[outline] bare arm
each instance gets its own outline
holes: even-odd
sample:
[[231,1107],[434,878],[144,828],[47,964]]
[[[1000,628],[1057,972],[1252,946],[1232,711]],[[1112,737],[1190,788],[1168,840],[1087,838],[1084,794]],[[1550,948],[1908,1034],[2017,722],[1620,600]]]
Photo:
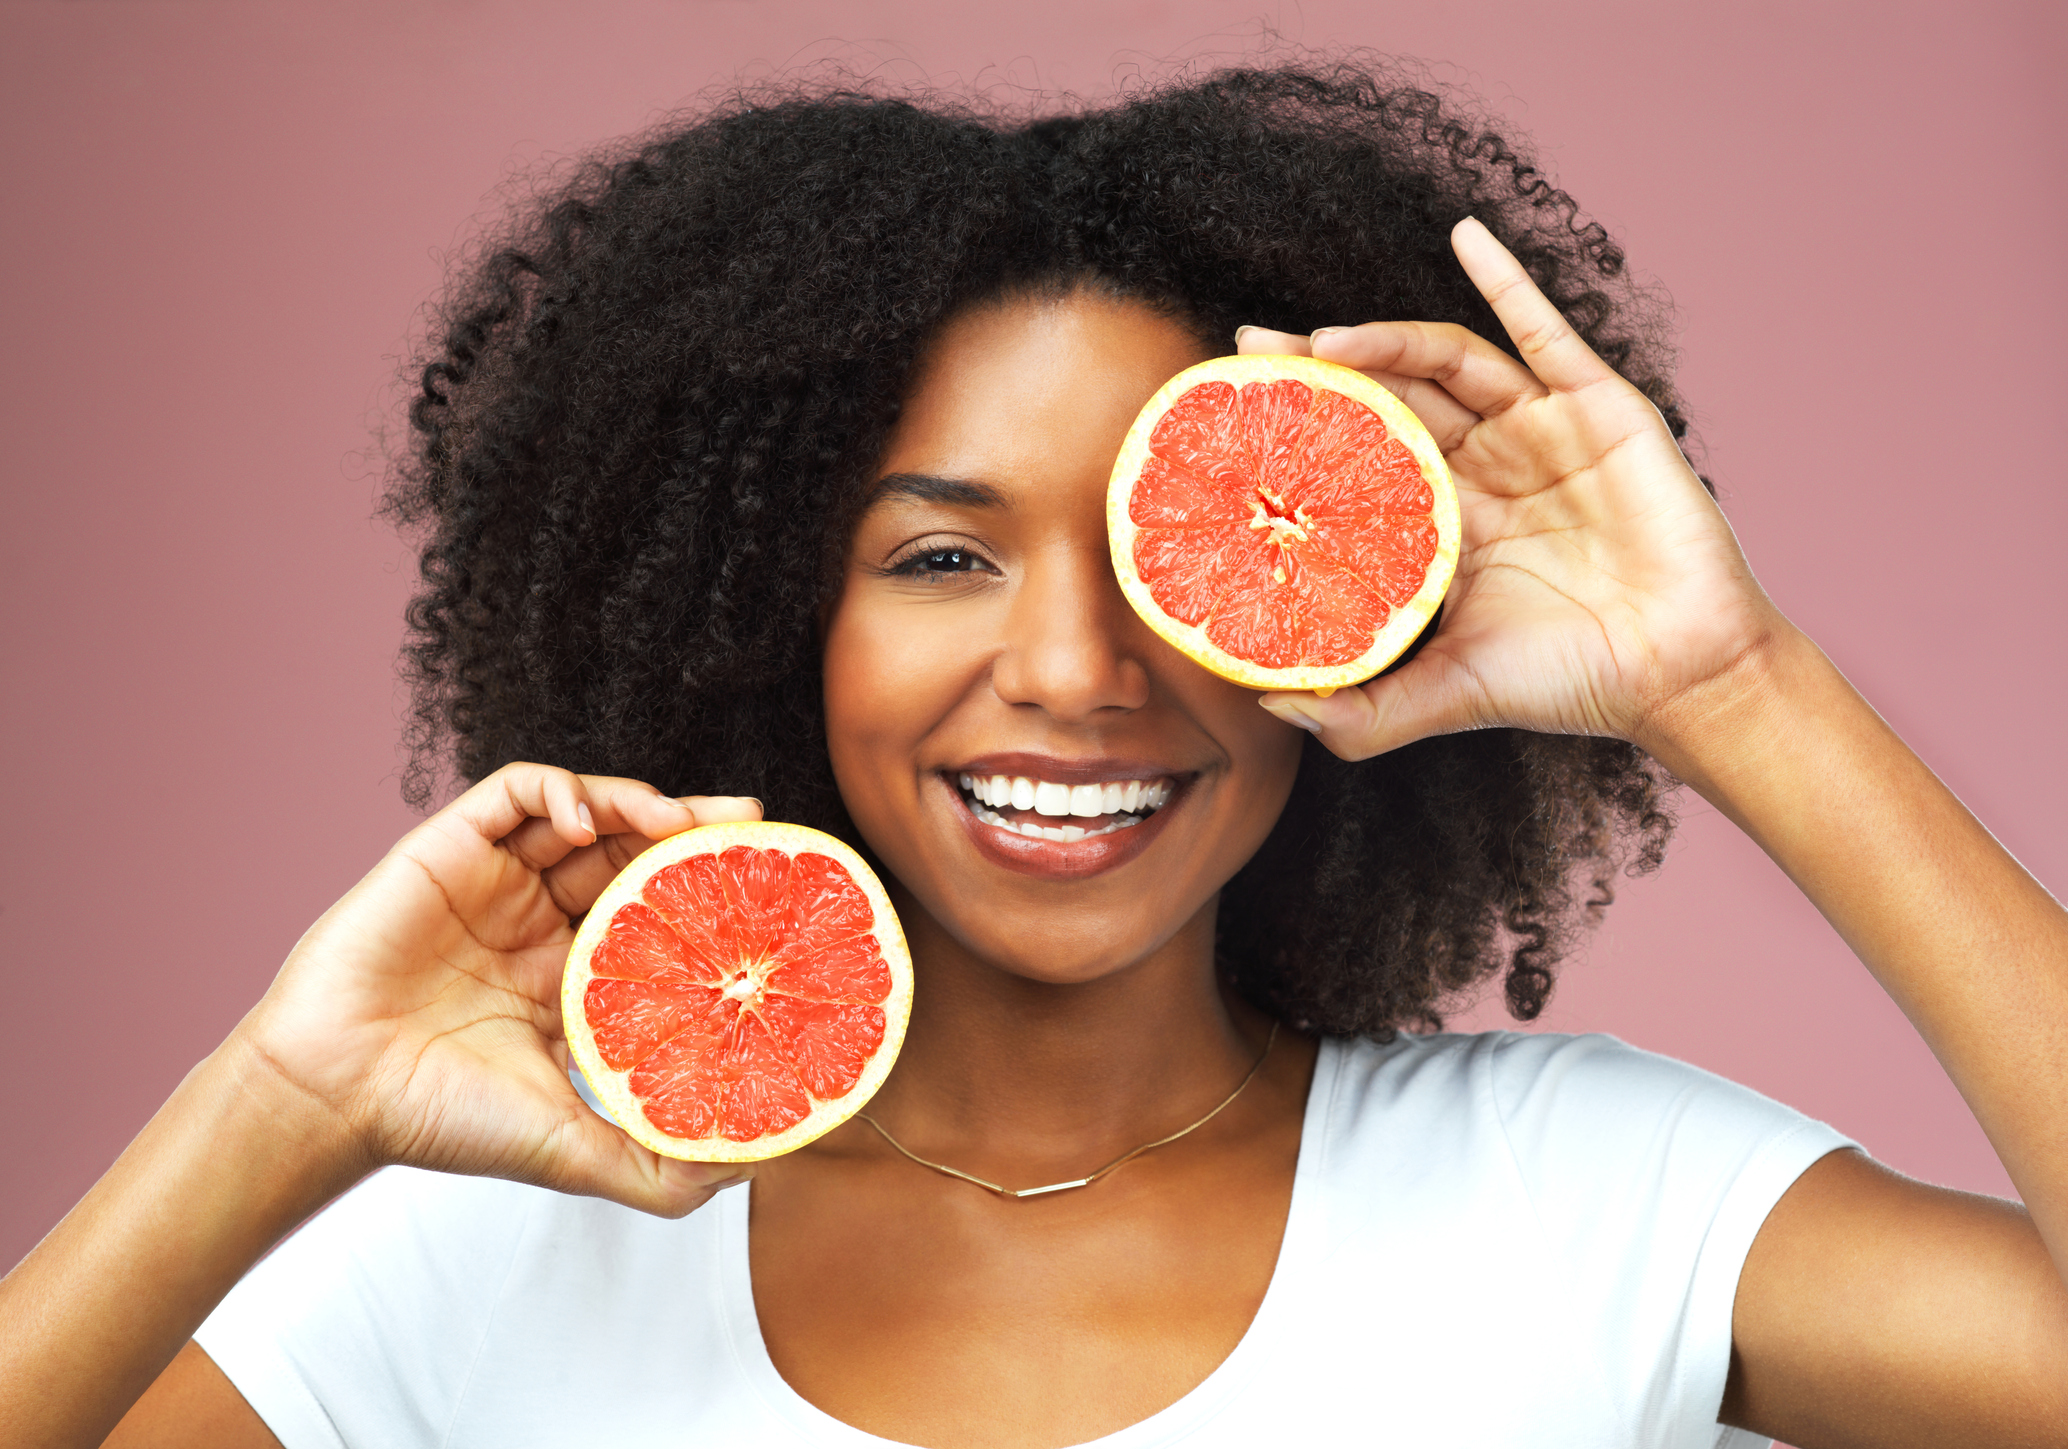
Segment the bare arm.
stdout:
[[[1761,591],[1730,530],[1650,404],[1595,356],[1485,228],[1468,221],[1453,236],[1460,259],[1517,343],[1523,364],[1457,326],[1385,322],[1315,334],[1313,352],[1377,376],[1414,408],[1443,446],[1459,482],[1465,545],[1441,630],[1407,667],[1331,698],[1275,693],[1261,702],[1349,758],[1363,758],[1434,733],[1499,725],[1616,737],[1638,743],[1753,836],[1823,911],[1919,1029],[1973,1109],[2031,1210],[1923,1187],[1842,1152],[1813,1167],[1768,1219],[1740,1280],[1729,1416],[1802,1445],[2068,1443],[2068,1048],[2068,915],[1986,832]],[[1309,350],[1309,340],[1251,331],[1244,351]]]
[[[199,1349],[181,1350],[215,1304],[282,1235],[366,1173],[386,1162],[505,1177],[603,1197],[663,1215],[686,1214],[742,1169],[662,1160],[587,1109],[568,1082],[557,995],[571,924],[636,849],[699,822],[753,817],[752,801],[669,801],[644,785],[534,766],[509,766],[418,827],[302,939],[263,1000],[215,1053],[199,1065],[84,1200],[0,1285],[0,1442],[25,1449],[100,1445],[121,1420],[117,1444],[221,1446],[223,1425],[261,1446],[272,1438]],[[125,1416],[171,1363],[177,1367],[125,1421]]]
[[1661,712],[1652,751],[1752,836],[1805,891],[1919,1029],[1975,1113],[2030,1209],[1914,1183],[1848,1153],[1821,1164],[1789,1193],[1760,1234],[1742,1277],[1733,1329],[1738,1357],[1726,1413],[1741,1425],[1810,1446],[2068,1443],[2068,1058],[2068,915],[1983,828],[1805,638],[1789,629],[1741,668]]
[[178,1352],[215,1304],[274,1242],[369,1166],[364,1153],[234,1038],[194,1069],[101,1181],[0,1287],[0,1365],[0,1439],[11,1445],[97,1444]]
[[102,1449],[183,1449],[204,1444],[211,1449],[281,1449],[279,1440],[226,1376],[197,1344],[189,1341],[122,1419]]

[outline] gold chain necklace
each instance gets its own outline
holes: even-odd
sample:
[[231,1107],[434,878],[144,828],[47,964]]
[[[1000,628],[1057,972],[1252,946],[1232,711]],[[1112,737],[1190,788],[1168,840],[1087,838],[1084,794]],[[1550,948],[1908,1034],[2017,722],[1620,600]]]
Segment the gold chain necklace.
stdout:
[[1024,1189],[1014,1190],[919,1156],[903,1146],[873,1117],[865,1113],[855,1113],[857,1119],[869,1124],[898,1152],[916,1164],[975,1185],[1002,1197],[1025,1198],[1085,1187],[1149,1150],[1172,1143],[1204,1126],[1233,1102],[1258,1074],[1270,1054],[1278,1032],[1278,1023],[1274,1021],[1262,1052],[1248,1073],[1228,1096],[1201,1118],[1177,1132],[1137,1147],[1110,1162],[1083,1178]]

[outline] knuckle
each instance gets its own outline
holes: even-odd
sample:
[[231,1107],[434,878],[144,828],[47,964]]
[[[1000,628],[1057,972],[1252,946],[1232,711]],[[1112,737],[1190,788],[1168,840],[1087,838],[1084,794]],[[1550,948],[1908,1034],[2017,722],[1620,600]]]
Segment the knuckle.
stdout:
[[1548,317],[1541,319],[1521,332],[1516,339],[1518,347],[1527,353],[1541,352],[1555,346],[1572,334],[1569,325],[1555,312]]

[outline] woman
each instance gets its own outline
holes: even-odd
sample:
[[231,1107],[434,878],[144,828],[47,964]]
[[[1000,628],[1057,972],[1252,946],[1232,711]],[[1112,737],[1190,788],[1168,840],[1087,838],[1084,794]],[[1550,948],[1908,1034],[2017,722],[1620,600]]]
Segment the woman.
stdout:
[[[1356,72],[1234,72],[1079,118],[1016,127],[867,97],[763,98],[687,126],[577,180],[473,271],[427,370],[398,511],[428,529],[413,651],[422,739],[478,783],[412,833],[306,935],[258,1006],[4,1288],[9,1442],[67,1444],[695,1443],[1113,1445],[1384,1439],[1482,1444],[1717,1443],[1719,1423],[1814,1444],[2025,1444],[2068,1440],[2067,920],[1763,595],[1676,439],[1685,427],[1643,318],[1619,299],[1620,255],[1502,142]],[[905,1051],[870,1115],[753,1172],[655,1159],[580,1103],[554,1007],[571,922],[646,841],[762,809],[851,837],[884,866],[913,947],[920,988]],[[1122,432],[1157,385],[1241,328],[1241,351],[1310,351],[1379,377],[1430,424],[1460,481],[1468,546],[1441,625],[1414,660],[1354,692],[1256,697],[1177,657],[1130,614],[1106,563],[1103,486]],[[1925,1187],[1878,1168],[1831,1131],[1712,1077],[1601,1039],[1397,1035],[1494,971],[1521,1018],[1542,1007],[1565,931],[1623,858],[1656,864],[1665,828],[1655,761],[1753,834],[1837,925],[1931,1043],[1987,1129],[2031,1210]],[[961,775],[1168,782],[1171,800],[1138,826],[1064,845],[979,820]],[[1000,1199],[903,1154],[1014,1187],[1068,1180],[1226,1103],[1205,1125],[1077,1192]]]

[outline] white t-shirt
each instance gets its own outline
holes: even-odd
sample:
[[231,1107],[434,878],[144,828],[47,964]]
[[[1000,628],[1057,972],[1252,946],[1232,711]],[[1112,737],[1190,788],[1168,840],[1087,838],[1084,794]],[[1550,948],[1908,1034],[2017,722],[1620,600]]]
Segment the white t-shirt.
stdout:
[[[1305,1116],[1289,1216],[1270,1288],[1245,1337],[1204,1383],[1153,1417],[1094,1442],[1104,1449],[1302,1444],[1673,1449],[1764,1443],[1715,1424],[1727,1369],[1735,1288],[1750,1242],[1773,1204],[1806,1167],[1848,1139],[1750,1090],[1609,1038],[1493,1033],[1323,1044]],[[888,1444],[820,1412],[782,1381],[761,1339],[749,1276],[747,1192],[732,1189],[679,1222],[507,1182],[389,1168],[346,1195],[253,1269],[196,1337],[287,1448],[675,1449],[742,1445],[857,1449]]]

